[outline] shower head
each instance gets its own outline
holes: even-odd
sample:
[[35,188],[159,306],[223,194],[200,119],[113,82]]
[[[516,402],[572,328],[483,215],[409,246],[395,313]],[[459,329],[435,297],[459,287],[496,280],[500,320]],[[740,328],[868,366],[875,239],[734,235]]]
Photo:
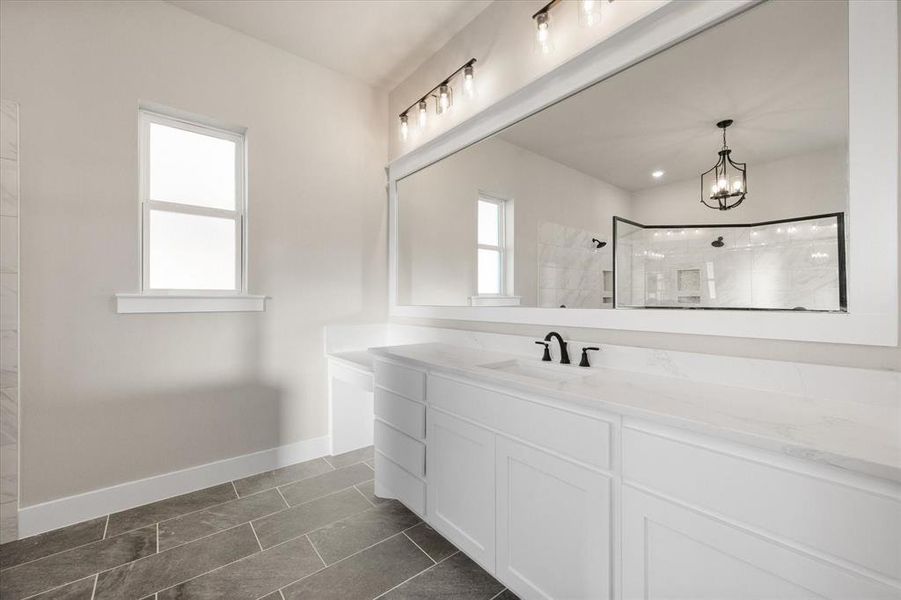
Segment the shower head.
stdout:
[[716,248],[720,248],[724,246],[725,244],[723,241],[723,236],[719,236],[717,239],[712,242],[711,241],[711,246],[715,247]]
[[596,249],[604,248],[607,244],[607,242],[599,240],[596,238],[592,238],[592,242],[596,244]]

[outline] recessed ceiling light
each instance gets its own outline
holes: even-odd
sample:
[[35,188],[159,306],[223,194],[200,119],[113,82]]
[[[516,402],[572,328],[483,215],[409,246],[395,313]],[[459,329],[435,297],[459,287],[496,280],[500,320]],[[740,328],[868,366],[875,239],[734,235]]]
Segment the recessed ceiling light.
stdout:
[[652,177],[657,178],[658,178],[662,177],[665,173],[665,172],[661,170],[657,170],[651,173]]

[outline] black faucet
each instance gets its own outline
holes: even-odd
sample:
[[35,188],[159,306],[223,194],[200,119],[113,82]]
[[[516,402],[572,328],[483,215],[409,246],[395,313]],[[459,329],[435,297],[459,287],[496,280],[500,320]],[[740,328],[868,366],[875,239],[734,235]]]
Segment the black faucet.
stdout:
[[545,342],[549,342],[555,337],[559,343],[560,347],[560,353],[561,355],[560,364],[570,364],[570,361],[567,350],[567,345],[560,334],[556,332],[550,332],[544,337]]

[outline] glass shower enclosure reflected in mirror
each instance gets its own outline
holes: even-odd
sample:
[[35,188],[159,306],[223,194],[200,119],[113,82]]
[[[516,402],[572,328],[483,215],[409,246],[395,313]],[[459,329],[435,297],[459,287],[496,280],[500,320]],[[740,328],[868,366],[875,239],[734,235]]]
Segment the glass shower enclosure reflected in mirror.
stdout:
[[646,225],[614,216],[614,249],[615,307],[621,308],[746,309],[843,312],[847,310],[846,291],[844,214],[836,213],[761,223],[713,225]]

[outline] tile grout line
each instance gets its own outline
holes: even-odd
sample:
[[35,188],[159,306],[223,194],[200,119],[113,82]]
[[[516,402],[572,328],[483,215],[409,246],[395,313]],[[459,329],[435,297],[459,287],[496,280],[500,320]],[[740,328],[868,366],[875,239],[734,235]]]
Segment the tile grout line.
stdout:
[[358,488],[357,487],[357,483],[352,486],[372,507],[376,507],[377,505],[373,502]]
[[275,489],[282,500],[284,502],[286,509],[291,507],[290,503],[288,503],[281,490],[279,486],[278,485]]
[[[372,509],[372,506],[362,511],[348,515],[334,521],[324,524],[320,527],[318,527],[312,531],[301,534],[280,542],[265,549],[264,552],[275,548],[282,545],[296,540],[301,537],[308,536],[308,534],[330,526],[331,525],[352,516],[357,515]],[[176,584],[175,584],[169,588],[174,587],[203,576],[249,558],[256,556],[256,553],[249,555],[219,566],[194,576],[186,580]],[[253,527],[251,522],[247,521],[233,527],[217,532],[202,537],[187,543],[191,543],[200,540],[205,539],[214,535],[235,529],[249,523]],[[358,551],[351,555],[333,563],[333,565],[348,559],[357,554],[393,537],[403,532],[401,532],[384,539]],[[282,587],[286,587],[316,573],[331,565],[327,565],[320,569],[299,579],[290,582]],[[142,557],[136,560],[143,560],[155,555],[151,555],[147,557]],[[119,567],[114,567],[105,571],[108,571]],[[339,491],[346,491],[347,488]],[[130,561],[134,563],[138,561]],[[277,514],[276,512],[271,514]],[[129,562],[124,564],[130,564]],[[119,565],[120,568],[123,565]]]
[[277,590],[281,599],[281,600],[285,600],[284,594],[283,594],[281,589],[279,589]]
[[106,521],[104,527],[103,533],[101,539],[101,540],[106,539],[111,514],[107,514]]
[[506,587],[503,589],[490,599],[488,600],[495,600],[498,598],[507,591],[507,588]]
[[[358,555],[363,552],[389,540],[401,535],[401,532],[379,541],[357,551],[352,554],[337,561],[315,572],[285,584],[280,590],[295,584],[322,571],[333,567]],[[428,570],[436,565],[431,565],[424,570]]]
[[96,573],[94,577],[94,583],[92,589],[91,599],[89,600],[94,600],[99,579],[99,573]]
[[418,544],[407,534],[405,529],[401,533],[418,549],[424,554],[425,554],[427,558],[433,562],[434,565],[438,563]]
[[157,522],[156,525],[156,554],[160,554],[159,533],[159,522]]
[[[433,559],[434,564],[426,568],[379,595],[372,600],[378,600],[384,597],[392,591],[402,586],[412,580],[435,568],[440,564],[461,552],[459,549],[440,561],[436,562]],[[425,555],[431,560],[432,560],[427,554]]]
[[263,551],[263,548],[258,536],[253,525],[253,521],[248,521],[248,523],[257,542],[261,552]]
[[328,565],[319,552],[315,545],[312,541],[309,536],[309,534],[304,534],[308,542],[313,549],[314,551],[322,562],[324,567],[327,567]]

